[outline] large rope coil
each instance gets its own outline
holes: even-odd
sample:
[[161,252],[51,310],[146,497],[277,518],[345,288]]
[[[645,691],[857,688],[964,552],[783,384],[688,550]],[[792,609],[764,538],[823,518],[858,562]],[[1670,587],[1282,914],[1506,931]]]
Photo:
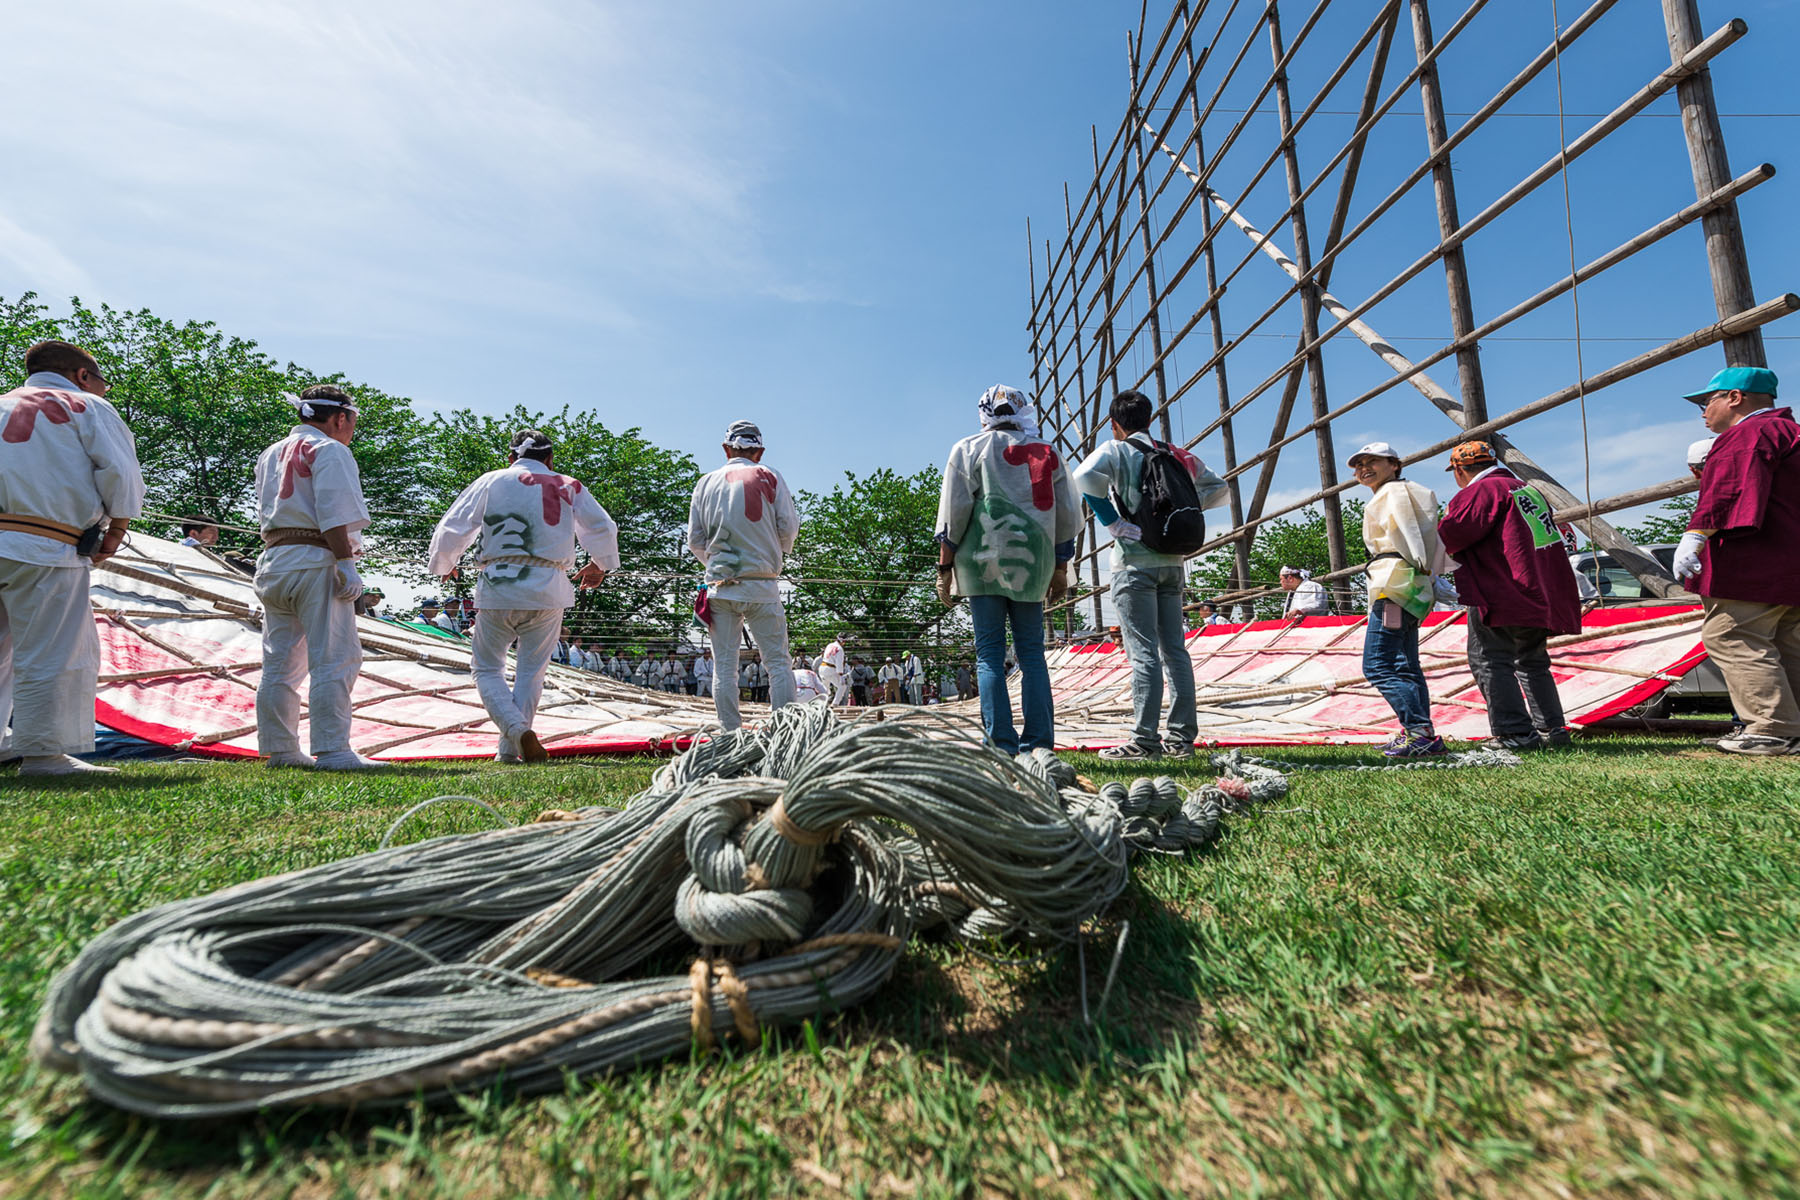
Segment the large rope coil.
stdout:
[[1184,852],[1212,841],[1228,808],[1286,790],[1279,772],[1246,764],[1213,787],[1186,796],[1167,778],[1090,790],[1051,753],[1007,757],[894,724],[846,725],[820,702],[781,709],[759,730],[701,738],[620,809],[588,808],[522,826],[392,847],[145,910],[100,933],[53,982],[32,1042],[39,1061],[81,1073],[94,1095],[128,1110],[164,1117],[201,1117],[301,1104],[363,1105],[437,1099],[500,1082],[523,1093],[560,1087],[564,1078],[646,1063],[731,1034],[754,1042],[765,1028],[862,1001],[887,979],[914,930],[942,926],[965,938],[1008,934],[1051,945],[1069,940],[1125,889],[1133,851]]

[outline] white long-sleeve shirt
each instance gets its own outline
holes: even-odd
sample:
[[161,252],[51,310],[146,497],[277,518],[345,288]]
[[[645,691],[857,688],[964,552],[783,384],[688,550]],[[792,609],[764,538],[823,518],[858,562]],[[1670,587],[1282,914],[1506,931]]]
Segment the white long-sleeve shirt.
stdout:
[[[255,471],[259,527],[263,533],[278,529],[326,530],[341,527],[346,528],[353,551],[361,549],[361,531],[371,523],[361,490],[359,468],[349,448],[313,425],[297,425],[287,437],[267,448],[258,459]],[[265,548],[258,560],[257,575],[266,576],[331,564],[336,560],[333,551],[323,546],[297,544]]]
[[785,480],[775,470],[742,457],[732,457],[724,466],[700,478],[691,498],[688,531],[689,549],[706,568],[705,581],[714,598],[752,603],[780,602],[779,579],[786,554],[791,551],[800,524],[797,509]]
[[1441,510],[1434,492],[1423,485],[1400,477],[1383,484],[1368,501],[1363,512],[1363,540],[1370,557],[1368,572],[1368,593],[1371,604],[1378,599],[1386,599],[1421,617],[1432,609],[1431,565],[1440,551],[1436,525]]
[[1294,591],[1289,593],[1283,616],[1328,615],[1330,610],[1329,596],[1324,586],[1316,581],[1308,579],[1302,581]]
[[829,679],[841,678],[844,672],[845,662],[845,652],[841,643],[835,640],[825,647],[817,663],[819,673]]
[[877,679],[884,684],[891,681],[899,681],[902,677],[902,673],[899,667],[892,663],[885,663],[877,672]]
[[935,528],[938,539],[955,548],[954,591],[961,596],[998,595],[1028,602],[1043,601],[1057,560],[1071,558],[1080,518],[1068,472],[1055,450],[1041,439],[1015,430],[992,430],[964,438],[953,446],[945,467]]
[[430,546],[429,569],[433,575],[449,575],[466,549],[478,541],[479,574],[475,597],[478,608],[539,610],[570,607],[576,594],[567,574],[575,565],[576,542],[607,572],[619,568],[617,525],[585,486],[532,459],[520,459],[509,466],[480,476],[464,490],[438,524]]
[[[72,382],[55,372],[37,372],[0,400],[0,512],[40,517],[83,530],[107,518],[132,519],[140,517],[145,488],[130,428],[106,399],[79,390]],[[82,562],[73,545],[25,532],[0,531],[0,559],[45,566],[74,566]]]

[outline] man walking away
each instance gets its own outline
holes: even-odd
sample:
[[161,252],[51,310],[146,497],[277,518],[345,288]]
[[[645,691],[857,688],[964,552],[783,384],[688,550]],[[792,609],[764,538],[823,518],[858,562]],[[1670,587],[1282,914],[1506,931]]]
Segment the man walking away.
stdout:
[[1704,423],[1717,437],[1705,457],[1698,503],[1676,554],[1675,571],[1704,600],[1703,644],[1724,677],[1736,712],[1746,720],[1743,731],[1713,743],[1724,752],[1751,755],[1800,754],[1800,433],[1790,408],[1774,408],[1778,378],[1768,369],[1737,367],[1720,371],[1704,389],[1686,398],[1702,407]]
[[843,706],[849,698],[849,683],[847,675],[846,656],[842,634],[834,637],[821,653],[817,668],[821,682],[826,689],[830,705]]
[[[472,627],[472,672],[481,700],[499,732],[496,762],[542,762],[548,757],[532,725],[563,614],[576,600],[568,573],[574,569],[577,542],[591,557],[576,579],[583,588],[596,587],[619,563],[616,523],[581,482],[553,470],[553,440],[537,429],[525,429],[512,436],[507,466],[484,474],[467,487],[436,526],[429,552],[429,571],[448,580],[456,577],[458,560],[472,544],[477,545],[476,617]],[[513,687],[505,686],[506,655],[517,646]],[[598,649],[583,662],[598,672],[608,664]]]
[[104,397],[110,386],[92,355],[68,342],[48,341],[31,346],[25,354],[26,382],[0,397],[0,642],[0,732],[11,722],[11,739],[0,739],[0,760],[20,756],[22,775],[55,775],[117,772],[71,757],[94,749],[94,706],[101,653],[89,596],[90,570],[117,552],[131,520],[140,516],[145,489],[130,428]]
[[[1156,442],[1147,435],[1154,405],[1139,391],[1125,391],[1114,398],[1110,410],[1112,440],[1096,448],[1074,471],[1074,487],[1113,539],[1111,591],[1131,669],[1134,722],[1130,741],[1100,752],[1105,759],[1191,758],[1198,733],[1193,664],[1187,649],[1184,613],[1185,556],[1204,543],[1203,510],[1228,500],[1227,486],[1184,449]],[[1151,511],[1151,503],[1161,495],[1187,525],[1177,536],[1171,516]],[[1158,737],[1165,675],[1170,695],[1166,741]],[[1152,523],[1147,544],[1145,527],[1132,517]]]
[[[978,666],[982,718],[987,740],[1006,755],[1054,746],[1054,708],[1044,650],[1044,600],[1067,589],[1067,568],[1080,522],[1069,475],[1057,452],[1039,437],[1035,405],[1017,389],[998,384],[982,393],[976,408],[981,431],[954,444],[946,463],[935,528],[939,548],[939,597],[948,606],[958,594],[969,598]],[[1004,666],[1009,625],[1020,668],[1024,732],[1015,728]]]
[[[1437,527],[1443,550],[1459,564],[1455,574],[1456,590],[1467,609],[1469,666],[1487,705],[1490,729],[1498,745],[1524,751],[1567,743],[1568,735],[1545,644],[1550,635],[1580,632],[1580,601],[1551,508],[1540,492],[1498,464],[1489,444],[1472,440],[1453,449],[1450,469],[1460,490],[1448,503]],[[1551,732],[1541,739],[1531,715],[1534,707]],[[1533,704],[1528,708],[1521,685],[1531,690]]]
[[[370,522],[360,487],[360,471],[349,448],[360,415],[350,394],[333,385],[316,385],[290,399],[301,421],[287,436],[262,452],[255,469],[259,527],[265,548],[259,557],[254,587],[264,607],[262,671],[256,701],[259,747],[271,766],[351,770],[386,767],[350,749],[351,693],[363,660],[353,603],[364,589],[353,559],[362,551],[360,533]],[[298,686],[301,676],[310,676],[308,704],[312,757],[300,752],[297,730],[300,708]]]
[[[759,427],[750,421],[735,421],[728,429],[722,446],[726,464],[700,479],[691,498],[688,535],[689,550],[705,565],[706,606],[711,619],[717,678],[721,681],[738,679],[738,660],[745,626],[766,660],[771,686],[771,705],[779,709],[794,700],[794,689],[785,613],[780,600],[779,581],[785,556],[791,550],[800,524],[797,510],[785,480],[773,469],[761,464],[766,449]],[[726,731],[741,727],[738,693],[735,687],[715,686],[715,710]]]

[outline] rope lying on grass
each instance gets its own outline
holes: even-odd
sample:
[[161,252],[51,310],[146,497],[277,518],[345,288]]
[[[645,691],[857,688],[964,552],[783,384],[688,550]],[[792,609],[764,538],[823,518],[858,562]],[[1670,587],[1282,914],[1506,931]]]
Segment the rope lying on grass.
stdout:
[[1246,763],[1186,797],[1168,778],[1088,790],[1055,755],[1038,751],[1016,760],[893,725],[844,726],[823,703],[783,708],[758,731],[715,736],[666,765],[624,808],[552,812],[530,825],[428,840],[250,882],[138,913],[100,934],[54,980],[32,1041],[38,1060],[81,1074],[96,1097],[154,1117],[204,1117],[298,1104],[385,1105],[504,1083],[522,1092],[558,1088],[567,1073],[586,1074],[652,1061],[732,1031],[754,1042],[763,1028],[862,1001],[887,979],[912,932],[943,924],[964,937],[1007,933],[1049,946],[1068,941],[1124,889],[1133,850],[1179,853],[1214,840],[1223,814],[1286,794],[1282,773]]

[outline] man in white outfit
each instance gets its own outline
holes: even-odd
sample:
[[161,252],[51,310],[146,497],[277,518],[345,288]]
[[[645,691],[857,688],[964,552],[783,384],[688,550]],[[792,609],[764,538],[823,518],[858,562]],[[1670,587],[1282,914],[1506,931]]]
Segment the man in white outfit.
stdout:
[[[798,513],[787,484],[777,472],[761,464],[765,448],[759,427],[748,421],[733,422],[723,442],[726,464],[701,478],[691,498],[688,537],[689,548],[706,567],[704,608],[712,626],[717,679],[737,681],[739,652],[745,625],[764,658],[770,683],[772,708],[781,708],[792,701],[795,693],[785,613],[780,600],[779,581],[785,555],[791,550],[799,527]],[[727,731],[741,726],[737,688],[716,686],[713,694],[719,721]]]
[[[472,672],[483,704],[499,732],[496,762],[544,762],[548,755],[531,727],[564,612],[576,599],[568,573],[574,569],[577,542],[591,557],[575,579],[584,588],[596,587],[619,563],[616,523],[581,482],[553,470],[553,442],[543,432],[527,428],[512,437],[508,466],[482,475],[465,489],[437,525],[430,548],[429,571],[448,579],[456,575],[458,559],[473,544],[477,545],[476,617],[472,630]],[[517,644],[513,687],[505,682],[506,654]],[[605,666],[599,650],[581,657],[590,670]]]
[[132,519],[140,516],[144,487],[131,430],[104,396],[110,385],[89,353],[68,343],[52,341],[34,344],[25,355],[26,382],[0,398],[0,732],[11,718],[11,739],[0,739],[0,760],[21,757],[21,775],[54,775],[115,772],[71,757],[94,747],[94,707],[100,652],[88,591],[90,568],[115,554]]
[[702,654],[693,661],[693,670],[696,681],[696,696],[711,697],[713,688],[714,665],[710,649],[703,649]]
[[817,672],[833,707],[847,704],[850,693],[842,635],[835,636],[822,652],[817,664]]
[[[263,663],[256,704],[259,748],[271,766],[348,770],[386,767],[350,748],[351,694],[363,660],[353,605],[364,589],[353,559],[361,550],[360,532],[370,524],[360,485],[360,472],[350,449],[359,413],[350,394],[333,385],[316,385],[290,399],[302,422],[260,456],[255,471],[259,527],[265,548],[258,559],[254,585],[263,606]],[[312,755],[301,752],[297,735],[300,713],[299,680],[310,675],[308,709]]]

